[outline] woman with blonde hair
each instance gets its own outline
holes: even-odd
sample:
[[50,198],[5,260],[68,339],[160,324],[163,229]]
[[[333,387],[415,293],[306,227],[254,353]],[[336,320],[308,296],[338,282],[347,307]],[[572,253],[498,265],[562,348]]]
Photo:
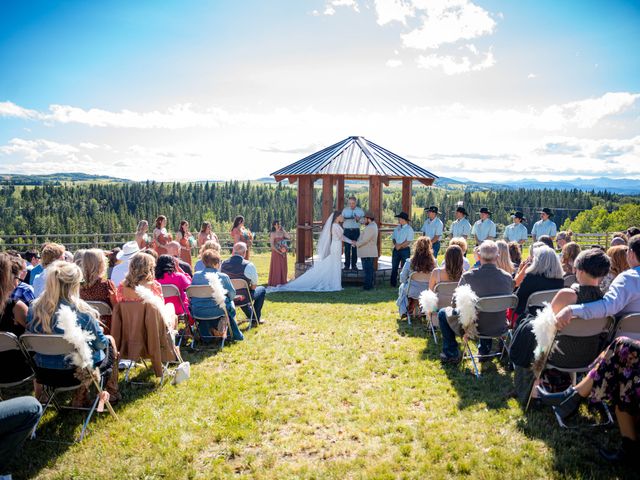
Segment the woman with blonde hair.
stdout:
[[[58,325],[58,309],[64,305],[70,307],[75,314],[80,328],[92,334],[94,338],[87,342],[92,354],[94,365],[104,372],[110,369],[114,372],[106,387],[115,400],[119,399],[117,384],[117,368],[112,368],[117,358],[117,352],[113,338],[106,336],[99,323],[98,312],[80,298],[80,285],[83,279],[81,270],[75,263],[57,261],[49,267],[44,293],[34,301],[28,315],[28,330],[33,333],[46,334],[63,334],[64,330]],[[70,368],[70,364],[66,355],[46,355],[36,354],[34,360],[38,366],[49,369],[66,370]],[[86,403],[87,390],[80,389],[79,396],[74,398],[74,404],[81,404]]]
[[[90,249],[85,251],[81,267],[84,280],[80,290],[80,297],[86,301],[97,301],[106,303],[111,309],[117,302],[117,292],[114,283],[105,277],[107,266],[107,259],[103,251],[99,249]],[[102,315],[101,320],[106,333],[110,333],[111,321],[111,315]]]
[[135,240],[141,250],[146,248],[150,245],[148,232],[149,228],[149,224],[147,220],[141,220],[138,224],[136,233]]
[[117,302],[140,302],[144,300],[135,292],[135,288],[140,285],[148,289],[156,296],[163,298],[161,284],[155,280],[155,271],[156,261],[150,254],[139,252],[130,260],[128,273],[122,283],[118,286],[116,297]]
[[497,240],[496,243],[498,247],[499,255],[497,259],[497,267],[509,274],[513,276],[515,271],[515,268],[511,259],[509,250],[509,246],[507,242],[503,240]]
[[209,240],[204,243],[201,247],[199,251],[199,255],[200,259],[196,263],[194,268],[194,272],[202,271],[206,268],[202,260],[202,255],[205,251],[209,250],[213,250],[219,254],[221,251],[221,247],[217,239],[213,240]]
[[617,245],[609,248],[606,253],[611,262],[610,271],[603,279],[600,285],[604,293],[608,290],[611,283],[616,276],[630,268],[627,258],[627,253],[628,247],[625,245]]
[[574,264],[575,260],[580,253],[581,249],[579,245],[575,242],[567,242],[562,248],[561,257],[562,267],[564,272],[564,276],[575,275],[575,271]]

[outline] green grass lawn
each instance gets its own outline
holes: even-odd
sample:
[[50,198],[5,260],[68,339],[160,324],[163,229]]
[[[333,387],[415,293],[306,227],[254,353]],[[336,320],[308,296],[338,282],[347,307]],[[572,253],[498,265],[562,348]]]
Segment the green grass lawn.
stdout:
[[[65,445],[28,441],[14,478],[148,479],[173,478],[339,479],[366,478],[395,479],[458,478],[622,478],[632,472],[611,469],[599,460],[595,448],[601,441],[616,441],[616,430],[560,431],[548,410],[524,414],[516,401],[503,398],[511,383],[511,376],[498,361],[485,367],[484,377],[476,381],[469,368],[442,367],[438,359],[439,350],[424,328],[397,321],[394,290],[385,286],[369,293],[353,287],[334,294],[281,294],[269,296],[265,309],[266,324],[247,332],[246,341],[225,347],[221,353],[205,352],[184,355],[192,362],[192,379],[178,386],[167,385],[155,390],[142,387],[123,387],[124,401],[116,407],[120,419],[117,423],[105,413],[92,422],[89,435],[81,444]],[[79,429],[80,416],[74,413],[51,414],[47,417],[40,436],[71,438]],[[262,254],[255,258],[264,280],[267,272],[268,257]]]

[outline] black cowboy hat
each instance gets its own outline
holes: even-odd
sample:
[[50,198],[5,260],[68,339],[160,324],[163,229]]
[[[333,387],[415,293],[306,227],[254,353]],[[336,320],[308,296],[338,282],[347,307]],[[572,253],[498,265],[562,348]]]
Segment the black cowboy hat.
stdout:
[[407,213],[406,212],[402,212],[396,215],[395,214],[395,218],[397,218],[402,219],[408,222],[410,222],[411,221]]
[[468,213],[464,207],[457,207],[456,210],[456,212],[459,212],[466,216],[468,216]]
[[490,215],[492,215],[492,212],[487,208],[486,207],[482,207],[479,212],[480,214],[484,213]]
[[438,214],[438,208],[435,206],[428,206],[430,207],[423,209],[428,212],[432,212],[436,214]]
[[522,212],[518,211],[517,211],[510,216],[513,218],[517,218],[522,220],[526,219],[525,218]]
[[550,208],[546,208],[546,207],[541,210],[537,212],[540,213],[544,213],[551,217],[554,215]]

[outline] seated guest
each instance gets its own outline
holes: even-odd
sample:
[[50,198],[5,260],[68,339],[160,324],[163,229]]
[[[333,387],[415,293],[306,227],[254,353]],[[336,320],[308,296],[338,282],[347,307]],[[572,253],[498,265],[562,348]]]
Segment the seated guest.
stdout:
[[203,253],[208,250],[212,250],[220,254],[221,250],[221,247],[217,240],[209,240],[204,243],[200,248],[199,253],[200,259],[196,263],[194,269],[195,272],[202,271],[205,267],[202,258]]
[[79,266],[82,270],[82,261],[84,254],[86,251],[86,249],[79,249],[74,253],[72,258],[72,262]]
[[129,265],[129,269],[125,278],[121,284],[117,287],[116,298],[116,302],[127,302],[131,301],[140,302],[142,300],[134,290],[139,284],[148,289],[156,296],[163,298],[162,289],[160,283],[155,280],[155,269],[156,263],[153,257],[145,253],[140,252],[131,258]]
[[603,279],[600,286],[605,293],[607,291],[612,281],[622,272],[630,268],[627,259],[627,252],[628,248],[627,245],[612,246],[608,249],[607,254],[611,261],[611,267],[609,272]]
[[[471,267],[471,266],[466,256],[468,249],[468,245],[466,239],[462,237],[454,237],[449,241],[449,245],[456,245],[460,247],[462,251],[463,257],[463,271],[468,271]],[[443,267],[445,267],[446,259],[446,255],[441,265]]]
[[43,269],[43,271],[35,276],[32,284],[35,296],[38,297],[43,293],[46,282],[47,267],[56,261],[64,259],[65,247],[62,245],[55,243],[49,243],[44,245],[42,252],[42,258],[41,262]]
[[11,299],[15,301],[23,301],[28,307],[35,298],[33,287],[26,282],[26,278],[29,274],[26,261],[17,253],[14,255],[10,255],[12,258],[12,273],[16,285],[11,295]]
[[463,251],[460,246],[450,243],[445,252],[445,258],[442,266],[433,270],[429,280],[429,290],[435,291],[436,284],[447,282],[459,282],[460,278],[464,272],[463,267]]
[[622,438],[621,446],[616,450],[599,449],[599,453],[605,460],[618,464],[637,465],[640,454],[640,443],[638,440],[637,427],[640,417],[640,341],[620,336],[596,360],[587,374],[577,385],[569,387],[565,392],[550,394],[539,386],[537,392],[543,403],[556,406],[556,413],[565,418],[576,412],[582,402],[587,399],[594,403],[604,402],[614,409],[616,418]]
[[640,312],[640,235],[636,235],[629,240],[627,255],[627,261],[630,267],[618,275],[612,282],[603,299],[589,303],[577,302],[566,307],[556,314],[557,324],[559,330],[571,322],[572,317],[578,317],[586,319],[599,318],[610,316],[621,316],[631,313]]
[[139,253],[140,250],[136,241],[129,241],[123,245],[122,250],[117,253],[116,257],[119,262],[113,269],[110,277],[116,287],[120,285],[125,278],[129,269],[130,262],[135,255]]
[[[250,295],[254,302],[255,316],[260,324],[264,322],[261,316],[262,308],[265,300],[266,290],[263,286],[258,286],[258,275],[255,265],[244,258],[247,248],[246,243],[241,242],[234,244],[232,257],[222,263],[221,271],[226,274],[232,279],[243,279],[249,284],[249,292],[244,292],[238,291],[237,293],[241,295]],[[246,307],[241,307],[249,318],[251,315],[250,308]]]
[[574,242],[570,242],[566,243],[562,249],[561,255],[561,260],[563,272],[564,276],[575,275],[575,271],[574,264],[575,260],[581,251],[580,246]]
[[9,332],[19,336],[23,334],[25,330],[28,307],[21,299],[13,299],[11,296],[16,286],[17,281],[15,272],[20,270],[23,265],[23,261],[6,253],[0,253],[0,331]]
[[497,261],[497,265],[500,269],[513,276],[515,272],[515,269],[510,257],[508,244],[503,240],[499,240],[495,242],[498,247],[499,255]]
[[[486,240],[479,246],[479,254],[481,266],[463,274],[458,285],[469,285],[478,297],[482,297],[502,295],[507,295],[513,293],[513,278],[505,272],[497,268],[498,248],[494,241]],[[446,309],[442,309],[437,313],[443,341],[443,351],[440,356],[441,360],[445,363],[458,363],[461,358],[456,336],[464,333],[460,327],[456,309],[448,318]],[[492,340],[484,339],[479,341],[479,355],[487,355],[491,352]],[[485,313],[484,315],[496,315],[503,316],[506,324],[506,315],[502,312],[496,313]]]
[[554,245],[553,238],[547,235],[542,235],[535,241],[537,242],[541,242],[553,249],[555,248]]
[[529,257],[520,263],[519,267],[515,276],[515,288],[519,287],[523,280],[526,274],[526,270],[531,264],[533,260],[534,250],[542,246],[548,246],[542,242],[534,242],[531,246],[529,250]]
[[533,258],[531,263],[526,269],[526,274],[515,293],[518,297],[518,303],[515,311],[516,315],[521,316],[527,313],[535,315],[535,311],[526,312],[525,309],[530,295],[538,291],[551,290],[558,290],[563,288],[564,284],[562,268],[559,260],[554,250],[544,245],[533,250]]
[[[42,268],[40,264],[40,255],[36,250],[31,250],[24,253],[23,257],[27,264],[27,275],[24,281],[31,286],[32,282],[32,275],[34,276],[41,272]],[[36,269],[35,273],[32,272]]]
[[42,406],[38,400],[31,396],[22,396],[6,400],[0,401],[0,479],[5,480],[11,480],[11,476],[8,469],[11,461],[17,456],[27,438],[29,438],[34,428],[37,424],[42,414]]
[[627,229],[626,234],[627,239],[629,240],[633,237],[637,235],[640,235],[640,228],[636,227],[631,227]]
[[[92,354],[94,365],[104,372],[111,369],[117,357],[117,353],[113,339],[105,335],[99,323],[97,311],[80,298],[79,293],[82,276],[80,268],[74,263],[56,261],[49,268],[45,290],[43,294],[34,301],[28,315],[27,328],[31,333],[48,334],[63,334],[64,330],[57,324],[57,312],[61,305],[69,306],[76,314],[79,326],[84,330],[92,334],[94,338],[87,342]],[[34,361],[38,366],[50,369],[70,369],[70,360],[64,355],[49,355],[35,354]],[[106,386],[106,390],[117,400],[119,397],[117,381],[117,368],[112,368],[114,373]],[[86,403],[86,389],[80,388],[74,399],[74,404]]]
[[[155,266],[155,279],[162,285],[174,285],[178,290],[180,295],[180,299],[173,297],[166,298],[164,303],[173,303],[175,310],[176,315],[188,314],[188,306],[189,301],[186,295],[186,290],[191,284],[191,278],[185,274],[178,271],[176,267],[177,263],[177,259],[169,255],[160,255]],[[183,309],[183,304],[186,309]]]
[[[233,340],[240,341],[244,339],[243,335],[238,326],[236,320],[236,312],[233,300],[236,294],[235,290],[228,275],[219,271],[221,261],[219,253],[212,249],[204,251],[201,255],[201,259],[204,265],[203,269],[198,271],[194,274],[192,285],[208,285],[209,281],[206,277],[206,273],[214,273],[219,277],[223,287],[227,291],[225,302],[227,312],[233,337]],[[225,314],[212,298],[193,298],[191,304],[191,310],[194,316],[200,318],[214,318]],[[200,333],[206,336],[210,333],[205,330]],[[202,325],[201,328],[207,328]]]
[[180,253],[181,247],[179,242],[175,241],[172,241],[166,244],[166,254],[173,257],[177,260],[177,265],[176,269],[178,272],[186,274],[190,279],[193,275],[193,270],[191,265],[183,261],[180,257]]
[[116,247],[108,251],[105,252],[107,256],[108,263],[107,274],[107,278],[112,279],[112,273],[114,268],[118,262],[117,256],[121,249],[120,247]]
[[612,235],[612,239],[610,245],[610,246],[627,245],[628,241],[628,238],[625,232],[614,232]]
[[572,242],[572,237],[573,233],[570,229],[566,231],[562,231],[557,234],[556,239],[557,248],[562,251],[563,248],[567,243]]
[[399,295],[396,304],[398,307],[401,318],[406,316],[408,312],[415,306],[415,302],[410,302],[409,299],[418,299],[421,292],[428,289],[431,272],[435,269],[437,265],[430,238],[422,235],[414,244],[414,253],[409,262],[406,262],[401,271],[400,276],[401,284],[399,288]]
[[522,261],[522,254],[520,246],[517,242],[511,242],[508,244],[509,250],[509,255],[512,262],[516,271],[517,272]]
[[[82,261],[83,284],[80,289],[80,298],[86,301],[98,301],[106,303],[111,309],[117,302],[117,292],[113,281],[106,278],[107,259],[104,253],[101,249],[90,249],[85,251]],[[111,326],[111,315],[103,315],[100,319],[106,334],[110,333]]]
[[159,257],[158,254],[155,249],[151,248],[148,248],[141,250],[141,253],[145,253],[152,256],[156,264]]

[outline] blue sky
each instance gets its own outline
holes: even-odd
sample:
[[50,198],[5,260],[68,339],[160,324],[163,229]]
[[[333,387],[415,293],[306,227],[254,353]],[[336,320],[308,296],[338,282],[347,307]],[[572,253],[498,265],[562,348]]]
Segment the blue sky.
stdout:
[[492,181],[523,177],[547,179],[608,175],[640,178],[640,54],[640,1],[629,1],[337,0],[246,1],[160,0],[112,1],[52,1],[3,0],[0,10],[0,172],[46,173],[77,170],[139,179],[256,178],[349,135],[362,135],[437,173]]

